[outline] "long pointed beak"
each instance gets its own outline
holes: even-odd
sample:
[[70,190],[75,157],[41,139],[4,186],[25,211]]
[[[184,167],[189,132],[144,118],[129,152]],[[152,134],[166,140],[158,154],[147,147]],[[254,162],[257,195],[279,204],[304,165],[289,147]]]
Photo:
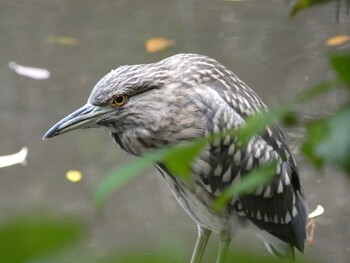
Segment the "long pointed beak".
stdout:
[[48,139],[67,132],[81,128],[88,128],[96,125],[96,119],[100,116],[110,111],[108,108],[104,107],[95,106],[88,103],[82,107],[61,120],[52,127],[46,133],[43,137],[43,140]]

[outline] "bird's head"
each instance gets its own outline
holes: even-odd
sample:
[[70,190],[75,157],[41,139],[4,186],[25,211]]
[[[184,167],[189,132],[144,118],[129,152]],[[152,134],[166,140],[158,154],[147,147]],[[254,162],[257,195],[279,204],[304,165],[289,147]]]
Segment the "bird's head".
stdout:
[[104,76],[94,87],[86,104],[57,123],[44,135],[43,140],[77,129],[94,127],[107,129],[121,146],[128,151],[135,154],[141,154],[146,148],[157,148],[180,141],[195,138],[204,133],[205,121],[201,115],[199,106],[194,101],[196,96],[184,80],[191,60],[187,58],[192,56],[183,54],[174,56],[157,63],[127,66],[122,66]]

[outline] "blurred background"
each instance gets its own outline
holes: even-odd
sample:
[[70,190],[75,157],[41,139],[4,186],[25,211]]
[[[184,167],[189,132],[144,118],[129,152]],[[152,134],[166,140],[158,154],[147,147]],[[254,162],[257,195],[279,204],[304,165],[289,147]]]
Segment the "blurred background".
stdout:
[[[93,86],[102,76],[120,65],[154,62],[177,53],[190,52],[211,56],[227,66],[256,91],[268,106],[276,105],[313,85],[333,77],[328,64],[328,55],[335,50],[349,50],[349,42],[341,45],[327,45],[327,40],[339,35],[350,35],[350,17],[346,14],[345,3],[341,6],[337,22],[336,2],[311,8],[290,19],[290,1],[273,0],[259,1],[213,1],[179,0],[175,1],[153,0],[146,1],[40,0],[21,1],[0,0],[0,156],[16,153],[24,146],[28,148],[27,164],[0,168],[0,219],[19,213],[34,211],[45,211],[51,214],[76,217],[87,227],[87,233],[79,245],[78,252],[71,252],[71,263],[77,257],[103,256],[112,252],[140,250],[146,256],[155,250],[170,247],[177,251],[180,262],[188,262],[197,236],[195,224],[173,199],[161,177],[154,168],[149,170],[112,195],[102,210],[96,210],[93,193],[99,183],[110,171],[133,159],[118,148],[107,133],[91,130],[70,133],[48,141],[41,141],[42,136],[53,124],[85,103]],[[314,244],[301,256],[307,262],[347,262],[350,255],[350,180],[334,167],[329,166],[321,172],[315,170],[299,153],[299,147],[303,139],[304,130],[296,128],[284,130],[296,158],[311,209],[322,203],[326,214],[317,220]],[[342,91],[335,91],[327,95],[309,102],[297,109],[302,118],[315,118],[330,113],[345,99]],[[231,250],[250,250],[262,256],[267,256],[263,243],[257,240],[253,231],[240,231],[231,244]],[[65,177],[68,170],[79,170],[83,178],[75,183]],[[208,257],[214,259],[217,247],[217,237],[213,236],[209,244]]]

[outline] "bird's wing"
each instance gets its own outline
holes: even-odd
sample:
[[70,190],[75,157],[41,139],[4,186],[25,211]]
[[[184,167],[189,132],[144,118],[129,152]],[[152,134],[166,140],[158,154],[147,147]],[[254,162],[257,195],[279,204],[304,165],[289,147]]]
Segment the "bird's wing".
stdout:
[[[233,204],[240,215],[248,217],[256,226],[303,251],[306,238],[307,207],[300,184],[297,167],[281,131],[277,124],[268,126],[264,135],[253,137],[245,149],[235,149],[235,138],[225,138],[210,147],[210,161],[212,167],[211,176],[202,177],[203,183],[210,186],[210,192],[215,196],[220,195],[225,188],[230,185],[237,179],[248,174],[251,170],[274,160],[279,161],[276,171],[276,176],[270,184],[260,188],[253,194],[243,195]],[[207,124],[209,132],[221,131],[229,128],[225,119],[225,114],[241,120],[231,121],[233,127],[240,126],[246,117],[259,111],[264,111],[268,109],[254,92],[245,84],[232,74],[219,81],[215,80],[205,84],[205,89],[213,91],[221,98],[222,102],[217,102],[217,98],[212,100],[208,99],[208,108],[215,109],[211,103],[217,103],[216,112],[212,112],[212,122]],[[221,116],[216,116],[219,110]]]

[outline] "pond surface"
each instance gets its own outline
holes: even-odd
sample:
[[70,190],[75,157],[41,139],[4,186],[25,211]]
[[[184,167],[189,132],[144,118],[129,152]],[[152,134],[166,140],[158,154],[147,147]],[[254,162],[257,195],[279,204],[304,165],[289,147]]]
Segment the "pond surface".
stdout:
[[[336,11],[335,3],[320,6],[304,12],[290,20],[288,1],[273,0],[261,1],[155,1],[134,1],[50,0],[13,1],[0,0],[0,133],[1,137],[0,156],[16,152],[23,146],[28,146],[27,166],[13,166],[0,169],[0,215],[5,216],[17,212],[45,209],[58,214],[76,215],[88,223],[90,234],[85,243],[93,255],[102,255],[114,251],[140,249],[147,251],[164,247],[175,247],[185,263],[190,256],[197,234],[196,226],[171,196],[166,186],[155,169],[149,170],[116,193],[108,200],[102,216],[97,214],[94,204],[93,193],[98,183],[113,169],[132,159],[116,147],[107,133],[90,130],[75,132],[47,141],[40,140],[45,131],[57,121],[85,103],[93,86],[106,73],[122,64],[149,63],[177,53],[188,52],[205,54],[218,60],[232,70],[260,95],[267,105],[273,106],[322,81],[332,78],[332,72],[327,64],[328,56],[335,48],[326,47],[325,42],[328,38],[341,34],[350,34],[350,18],[342,7],[339,22],[335,21]],[[334,167],[328,167],[322,172],[314,170],[299,153],[298,148],[305,132],[297,129],[284,129],[294,151],[311,208],[321,204],[325,207],[325,215],[317,221],[314,245],[306,251],[305,256],[308,262],[347,262],[350,255],[350,179]],[[342,92],[337,91],[300,107],[299,112],[306,117],[331,113],[344,99]],[[266,255],[263,245],[250,231],[241,231],[232,243],[231,250],[248,249]],[[7,64],[11,61],[23,65],[47,69],[50,73],[50,79],[36,80],[16,74]],[[175,45],[161,52],[151,54],[146,52],[144,46],[145,41],[154,37],[163,37],[175,40]],[[65,178],[66,171],[73,169],[82,171],[83,179],[77,183],[72,183]],[[209,245],[208,262],[212,262],[216,247],[217,237],[213,237]],[[344,45],[336,49],[349,49],[349,45]]]

